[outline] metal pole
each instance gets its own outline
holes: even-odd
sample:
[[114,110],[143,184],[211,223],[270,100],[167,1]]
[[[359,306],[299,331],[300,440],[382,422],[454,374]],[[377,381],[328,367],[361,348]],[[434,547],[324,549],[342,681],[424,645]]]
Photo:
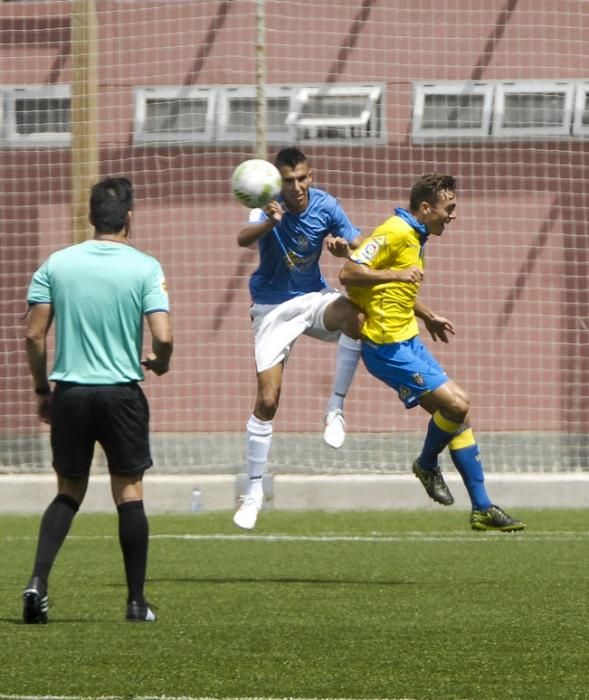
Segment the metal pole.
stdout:
[[267,133],[267,114],[265,88],[266,84],[266,54],[265,31],[265,0],[256,0],[256,157],[265,159],[267,147],[266,143]]
[[88,201],[90,187],[98,180],[99,166],[98,125],[98,29],[95,0],[72,0],[72,56],[73,70],[71,104],[71,119],[72,141],[71,155],[72,229],[73,242],[79,242],[91,237],[93,232],[88,219]]

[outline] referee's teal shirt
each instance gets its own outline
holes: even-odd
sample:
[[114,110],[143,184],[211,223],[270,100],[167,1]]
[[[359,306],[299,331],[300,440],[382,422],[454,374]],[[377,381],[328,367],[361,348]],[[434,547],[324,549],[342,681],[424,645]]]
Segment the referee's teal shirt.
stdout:
[[27,294],[28,305],[49,303],[53,306],[55,330],[55,359],[49,380],[96,385],[124,383],[143,380],[144,376],[140,362],[142,354],[144,315],[158,311],[169,311],[169,302],[163,270],[158,260],[124,243],[105,241],[88,240],[53,253],[33,275]]

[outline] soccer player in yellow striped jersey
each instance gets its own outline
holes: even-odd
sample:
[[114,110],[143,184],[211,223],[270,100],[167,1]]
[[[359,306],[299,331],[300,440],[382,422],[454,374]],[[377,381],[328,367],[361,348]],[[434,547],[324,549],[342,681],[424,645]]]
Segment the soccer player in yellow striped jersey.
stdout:
[[414,312],[415,304],[424,267],[423,254],[425,240],[420,235],[401,214],[395,214],[378,227],[364,244],[350,257],[354,262],[366,264],[371,269],[389,268],[388,260],[394,261],[398,283],[392,284],[387,280],[371,286],[350,287],[348,292],[349,298],[368,313],[363,329],[363,336],[378,344],[404,341],[417,335],[419,331]]
[[469,419],[470,400],[465,390],[449,377],[419,337],[417,318],[421,318],[433,339],[447,342],[454,329],[449,320],[435,314],[417,299],[424,272],[424,249],[429,236],[439,237],[456,217],[456,182],[453,176],[431,173],[420,177],[411,188],[408,208],[399,208],[352,252],[340,273],[340,282],[346,286],[349,298],[365,312],[366,320],[362,330],[362,358],[369,372],[395,390],[408,409],[420,404],[431,416],[421,452],[413,464],[413,471],[433,501],[450,506],[454,501],[439,467],[439,455],[448,446],[454,464],[462,478],[472,504],[470,523],[474,530],[518,531],[526,528],[524,523],[511,517],[491,501],[485,488],[483,465]]

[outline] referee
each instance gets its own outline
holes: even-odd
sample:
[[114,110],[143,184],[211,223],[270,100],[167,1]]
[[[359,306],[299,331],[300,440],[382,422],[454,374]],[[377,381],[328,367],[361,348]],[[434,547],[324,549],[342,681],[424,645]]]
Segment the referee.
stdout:
[[[23,593],[23,619],[26,624],[47,624],[49,573],[87,491],[90,470],[96,441],[102,446],[107,460],[113,498],[118,511],[119,535],[128,589],[126,619],[132,621],[155,621],[155,616],[144,596],[148,543],[148,524],[143,504],[143,472],[152,465],[149,442],[149,406],[139,384],[144,378],[142,366],[160,376],[168,372],[173,346],[168,297],[163,270],[158,260],[129,245],[133,207],[133,186],[127,178],[115,177],[100,181],[91,189],[89,218],[95,233],[94,238],[53,253],[34,274],[26,296],[29,307],[26,347],[28,363],[33,380],[39,419],[50,424],[53,467],[57,475],[57,494],[42,517],[32,575]],[[55,355],[52,373],[47,374],[47,334],[54,320],[55,326]],[[141,362],[144,317],[151,334],[151,352]],[[53,391],[48,381],[55,382]]]

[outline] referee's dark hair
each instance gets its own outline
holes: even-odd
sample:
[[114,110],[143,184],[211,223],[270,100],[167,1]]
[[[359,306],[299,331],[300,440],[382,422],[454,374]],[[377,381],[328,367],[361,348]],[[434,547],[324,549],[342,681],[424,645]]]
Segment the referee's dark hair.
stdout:
[[133,187],[130,181],[124,177],[107,177],[94,185],[91,190],[89,206],[89,220],[97,233],[119,233],[129,224],[129,213],[133,208]]

